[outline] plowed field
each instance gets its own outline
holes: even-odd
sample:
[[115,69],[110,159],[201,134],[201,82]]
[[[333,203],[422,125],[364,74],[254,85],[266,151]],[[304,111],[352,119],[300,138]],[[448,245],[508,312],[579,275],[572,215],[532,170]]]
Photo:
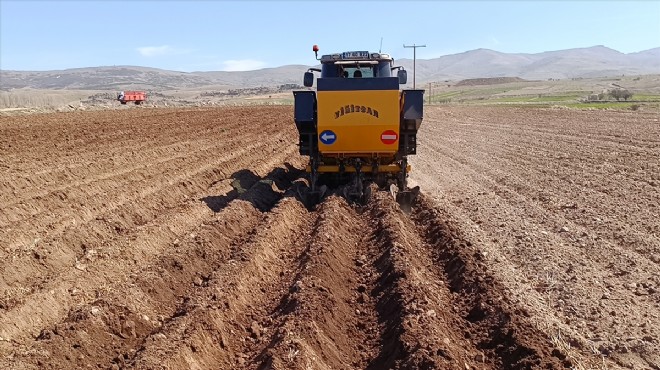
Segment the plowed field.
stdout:
[[0,369],[457,369],[660,368],[660,123],[657,115],[641,112],[594,112],[544,109],[428,107],[410,180],[423,191],[411,214],[403,213],[387,192],[375,189],[365,205],[350,204],[336,192],[310,211],[296,198],[295,185],[303,179],[306,160],[298,155],[291,107],[241,107],[216,109],[139,109],[0,117]]

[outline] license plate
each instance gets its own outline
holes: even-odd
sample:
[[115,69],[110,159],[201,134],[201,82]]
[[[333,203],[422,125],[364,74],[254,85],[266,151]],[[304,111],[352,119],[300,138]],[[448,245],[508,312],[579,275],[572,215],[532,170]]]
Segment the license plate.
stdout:
[[342,59],[368,59],[369,57],[369,52],[367,51],[353,51],[349,52],[344,52],[342,55]]

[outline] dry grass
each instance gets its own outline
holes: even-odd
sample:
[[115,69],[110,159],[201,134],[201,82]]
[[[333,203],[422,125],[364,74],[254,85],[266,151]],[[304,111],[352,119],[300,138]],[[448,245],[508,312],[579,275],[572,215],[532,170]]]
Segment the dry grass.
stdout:
[[573,348],[569,342],[564,337],[559,329],[557,332],[550,334],[550,340],[554,348],[561,352],[571,363],[572,365],[571,369],[578,370],[608,370],[609,368],[604,358],[598,349],[597,350],[592,342],[590,349],[593,355],[601,357],[602,363],[586,363],[578,354],[578,350]]
[[11,108],[25,108],[48,107],[58,107],[64,105],[75,103],[79,103],[81,99],[84,99],[93,94],[93,92],[82,90],[69,90],[65,91],[49,90],[42,90],[23,89],[19,90],[14,90],[9,92],[5,91],[0,91],[0,109]]

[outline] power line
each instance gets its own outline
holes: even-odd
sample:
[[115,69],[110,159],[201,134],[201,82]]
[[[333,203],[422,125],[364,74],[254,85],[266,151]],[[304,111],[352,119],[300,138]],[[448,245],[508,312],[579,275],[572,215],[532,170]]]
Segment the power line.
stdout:
[[403,47],[406,48],[413,48],[414,53],[413,66],[413,89],[417,88],[416,87],[416,71],[415,73],[416,67],[416,49],[420,47],[426,47],[426,45],[415,45],[417,44],[409,45],[405,45],[404,43]]

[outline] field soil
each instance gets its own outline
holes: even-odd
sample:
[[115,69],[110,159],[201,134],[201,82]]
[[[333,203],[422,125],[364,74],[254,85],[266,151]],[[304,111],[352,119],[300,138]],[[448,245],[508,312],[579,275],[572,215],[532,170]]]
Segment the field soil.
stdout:
[[412,160],[411,181],[423,190],[411,213],[404,213],[387,192],[374,187],[365,204],[348,204],[338,188],[311,210],[302,205],[295,190],[304,186],[306,158],[299,156],[291,107],[259,107],[140,109],[0,116],[0,311],[0,369],[519,369],[604,368],[659,369],[660,365],[660,121],[657,113],[438,106],[426,108],[417,155]]

